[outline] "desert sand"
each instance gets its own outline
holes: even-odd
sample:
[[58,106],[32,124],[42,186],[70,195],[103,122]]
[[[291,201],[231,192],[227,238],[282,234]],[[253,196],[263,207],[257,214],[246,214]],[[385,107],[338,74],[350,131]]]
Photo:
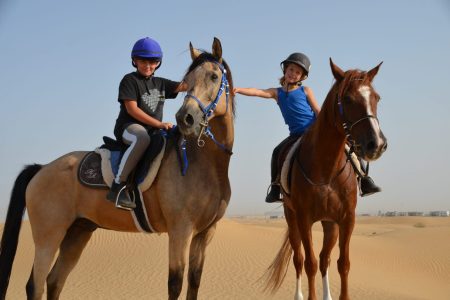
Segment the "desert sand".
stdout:
[[[421,299],[450,300],[450,217],[359,217],[352,237],[351,246],[350,294],[353,299],[391,299],[406,300]],[[97,229],[75,269],[68,278],[60,299],[167,299],[168,253],[167,234],[122,233]],[[295,284],[294,267],[290,266],[285,280],[279,291],[273,295],[263,293],[261,277],[275,256],[281,244],[286,227],[284,219],[246,218],[225,218],[219,222],[215,236],[208,248],[199,299],[293,299]],[[25,285],[30,273],[33,257],[33,245],[29,223],[25,221],[22,230],[6,299],[25,299]],[[339,252],[337,247],[333,250],[330,271],[331,292],[334,299],[339,297],[340,281],[336,263]],[[320,251],[322,234],[320,225],[315,223],[313,235],[317,258]],[[323,296],[319,272],[315,279],[319,299]],[[307,295],[306,276],[303,272],[303,295]],[[186,279],[181,297],[186,297]]]

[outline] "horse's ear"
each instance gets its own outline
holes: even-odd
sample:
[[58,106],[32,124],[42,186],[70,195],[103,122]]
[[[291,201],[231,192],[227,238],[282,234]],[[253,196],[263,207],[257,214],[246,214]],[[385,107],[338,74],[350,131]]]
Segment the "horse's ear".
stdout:
[[212,46],[212,54],[221,64],[222,62],[222,48],[220,40],[218,38],[214,37],[214,40]]
[[195,60],[201,53],[198,49],[194,48],[191,42],[189,44],[191,56],[192,60]]
[[375,67],[369,71],[368,72],[367,74],[371,82],[376,75],[377,74],[380,67],[383,62],[382,62]]
[[331,58],[330,56],[330,64],[333,75],[337,82],[343,79],[344,77],[344,71],[338,67],[338,66],[334,64]]

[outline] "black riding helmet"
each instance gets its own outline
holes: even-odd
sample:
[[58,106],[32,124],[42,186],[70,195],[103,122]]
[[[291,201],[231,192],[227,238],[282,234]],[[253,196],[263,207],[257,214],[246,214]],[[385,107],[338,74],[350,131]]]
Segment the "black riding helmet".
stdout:
[[285,60],[280,63],[281,68],[282,66],[283,74],[285,69],[286,63],[293,63],[301,67],[305,72],[305,78],[303,78],[303,80],[307,78],[309,73],[310,68],[311,66],[309,58],[304,54],[302,53],[291,53]]

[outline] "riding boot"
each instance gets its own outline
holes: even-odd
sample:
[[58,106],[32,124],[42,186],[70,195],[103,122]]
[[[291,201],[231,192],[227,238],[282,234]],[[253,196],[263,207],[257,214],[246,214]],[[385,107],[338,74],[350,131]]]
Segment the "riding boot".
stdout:
[[122,182],[123,183],[117,184],[114,180],[113,183],[109,192],[108,193],[106,198],[110,201],[114,203],[115,203],[116,207],[119,208],[126,210],[132,210],[136,208],[136,204],[132,201],[130,197],[126,187],[126,183]]
[[281,192],[280,186],[277,184],[272,184],[270,188],[270,192],[267,195],[265,199],[266,204],[267,203],[282,202],[282,200],[280,196]]
[[360,187],[360,195],[363,197],[368,196],[381,191],[381,188],[374,183],[373,179],[369,176],[363,176],[362,178],[361,176],[359,181]]

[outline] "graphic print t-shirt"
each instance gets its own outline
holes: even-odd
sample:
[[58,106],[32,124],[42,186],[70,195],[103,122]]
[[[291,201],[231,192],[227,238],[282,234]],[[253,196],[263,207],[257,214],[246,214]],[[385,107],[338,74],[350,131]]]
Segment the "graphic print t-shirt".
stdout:
[[152,127],[142,123],[128,114],[123,100],[129,100],[136,101],[139,108],[152,117],[162,122],[163,114],[163,110],[165,99],[171,99],[176,98],[177,94],[175,91],[179,84],[179,82],[172,81],[167,79],[153,76],[146,78],[135,71],[124,76],[120,83],[119,90],[118,101],[121,103],[119,116],[117,118],[114,132],[117,137],[121,137],[124,126],[130,123],[137,123],[142,125],[148,129]]

